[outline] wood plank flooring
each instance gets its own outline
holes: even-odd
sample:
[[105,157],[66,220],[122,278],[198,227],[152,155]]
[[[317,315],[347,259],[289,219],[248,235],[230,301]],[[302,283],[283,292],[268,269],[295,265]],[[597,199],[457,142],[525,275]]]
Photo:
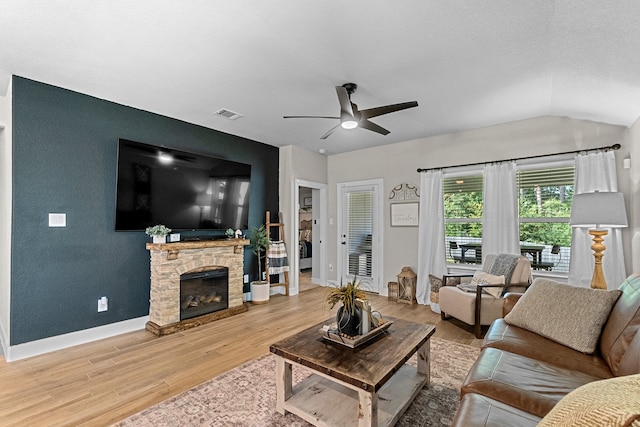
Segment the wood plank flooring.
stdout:
[[[272,296],[268,304],[250,306],[248,312],[175,334],[159,337],[142,330],[10,363],[0,357],[0,425],[48,426],[53,425],[78,425],[97,426],[108,425],[201,383],[247,361],[268,353],[270,344],[335,315],[325,303],[326,288],[311,287],[297,296],[289,297],[282,295]],[[376,295],[369,295],[373,307],[385,316],[399,317],[412,321],[437,325],[435,337],[479,347],[481,342],[468,331],[449,321],[444,322],[426,306],[401,304]]]

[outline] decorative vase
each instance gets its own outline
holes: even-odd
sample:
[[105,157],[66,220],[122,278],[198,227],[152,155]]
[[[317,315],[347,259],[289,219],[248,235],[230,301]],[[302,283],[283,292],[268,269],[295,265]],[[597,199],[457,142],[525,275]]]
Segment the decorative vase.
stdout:
[[348,336],[355,336],[359,335],[360,329],[360,315],[358,310],[352,313],[344,309],[344,306],[340,306],[337,312],[336,318],[338,331]]
[[153,235],[153,243],[155,244],[159,244],[166,243],[166,235],[162,236]]

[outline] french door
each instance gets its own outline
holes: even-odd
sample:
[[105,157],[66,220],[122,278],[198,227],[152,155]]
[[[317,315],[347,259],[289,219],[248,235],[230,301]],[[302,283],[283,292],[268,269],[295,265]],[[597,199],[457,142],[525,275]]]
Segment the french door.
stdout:
[[380,292],[381,288],[382,243],[381,222],[381,198],[382,180],[371,180],[339,184],[341,200],[339,205],[340,231],[338,242],[339,246],[338,251],[340,255],[339,276],[345,282],[356,277],[364,289],[374,292]]

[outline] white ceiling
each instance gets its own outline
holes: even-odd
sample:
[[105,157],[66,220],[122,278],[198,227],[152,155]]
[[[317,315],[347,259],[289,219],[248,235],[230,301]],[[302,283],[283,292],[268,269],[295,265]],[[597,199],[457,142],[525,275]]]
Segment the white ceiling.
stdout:
[[[640,2],[636,0],[497,1],[455,0],[325,0],[321,1],[249,0],[224,1],[216,0],[106,0],[0,0],[0,93],[5,93],[11,73],[276,146],[293,144],[315,152],[322,148],[331,154],[544,115],[556,115],[630,126],[640,115]],[[319,137],[337,123],[327,119],[282,119],[283,115],[339,115],[339,108],[334,86],[353,81],[360,86],[351,99],[362,109],[415,100],[419,107],[371,119],[392,132],[385,137],[363,129],[337,131],[325,141]],[[232,122],[213,114],[222,107],[245,115]]]

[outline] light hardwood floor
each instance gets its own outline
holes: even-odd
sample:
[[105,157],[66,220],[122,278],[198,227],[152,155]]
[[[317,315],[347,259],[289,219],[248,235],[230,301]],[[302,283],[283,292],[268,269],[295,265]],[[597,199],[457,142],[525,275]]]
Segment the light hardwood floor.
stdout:
[[[49,425],[108,425],[201,383],[247,361],[268,353],[270,344],[334,315],[323,302],[327,288],[318,287],[291,297],[280,295],[272,296],[268,304],[250,306],[248,312],[172,335],[158,337],[146,331],[138,331],[23,360],[8,363],[0,358],[0,425],[44,426]],[[374,308],[386,316],[399,317],[418,322],[436,325],[436,337],[479,347],[482,341],[450,321],[441,322],[440,317],[425,306],[401,304],[376,295],[371,295],[370,299]]]

